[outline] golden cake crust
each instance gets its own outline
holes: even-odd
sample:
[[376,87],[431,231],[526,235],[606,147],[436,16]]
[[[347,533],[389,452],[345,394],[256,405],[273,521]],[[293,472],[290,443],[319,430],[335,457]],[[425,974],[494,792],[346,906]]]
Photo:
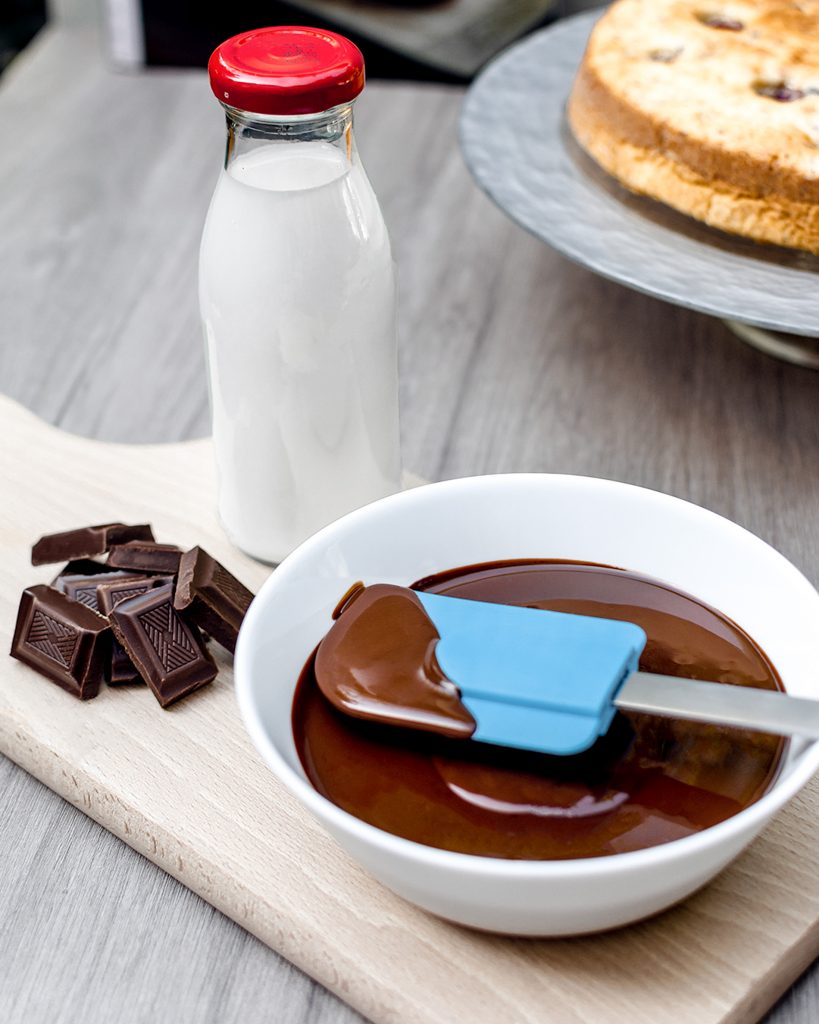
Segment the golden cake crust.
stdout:
[[568,119],[577,141],[601,166],[629,188],[652,197],[717,228],[761,241],[819,252],[819,0],[618,0],[595,27],[569,99]]

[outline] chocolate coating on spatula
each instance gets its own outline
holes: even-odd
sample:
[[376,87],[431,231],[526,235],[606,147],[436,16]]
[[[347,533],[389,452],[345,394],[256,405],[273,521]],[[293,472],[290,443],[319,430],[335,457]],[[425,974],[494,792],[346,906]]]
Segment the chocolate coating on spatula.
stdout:
[[134,540],[153,541],[154,537],[149,524],[129,525],[121,523],[106,523],[43,536],[33,545],[31,558],[33,566],[67,560],[85,558],[103,554],[114,545]]
[[376,584],[350,593],[332,627],[318,648],[315,664],[316,679],[323,694],[338,710],[354,717],[428,731],[452,738],[469,738],[476,729],[475,720],[461,702],[457,687],[443,675],[435,658],[435,647],[440,637],[415,593],[407,588],[386,584]]
[[130,542],[115,546],[111,549],[107,563],[109,567],[148,573],[175,575],[177,573],[182,552],[176,545],[134,540]]
[[98,695],[110,649],[111,632],[105,619],[83,604],[48,586],[40,585],[25,589],[21,599],[11,650],[12,655],[78,698],[85,700]]
[[230,652],[234,652],[239,629],[254,595],[240,581],[204,550],[197,546],[184,553],[180,561],[174,604],[176,609],[182,611],[206,632]]
[[173,586],[169,584],[123,601],[111,610],[110,621],[116,636],[161,705],[165,707],[212,681],[217,673],[217,668],[208,654],[196,626],[186,622],[173,606]]

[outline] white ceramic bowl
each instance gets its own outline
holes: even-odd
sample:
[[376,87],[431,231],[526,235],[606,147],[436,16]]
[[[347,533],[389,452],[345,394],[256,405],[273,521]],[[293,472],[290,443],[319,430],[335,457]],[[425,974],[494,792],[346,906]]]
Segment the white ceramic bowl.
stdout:
[[724,518],[673,497],[620,483],[569,476],[511,475],[454,480],[398,494],[353,512],[306,541],[273,573],[253,602],[240,634],[234,666],[239,707],[254,744],[275,774],[353,857],[390,889],[435,914],[473,927],[522,935],[569,935],[619,926],[662,910],[700,887],[727,865],[819,768],[819,744],[794,741],[777,782],[763,798],[734,817],[700,833],[653,848],[606,857],[571,861],[507,861],[436,850],[384,832],[337,808],[310,785],[300,765],[291,731],[291,701],[300,670],[329,625],[331,611],[348,586],[358,580],[408,583],[438,571],[474,563],[521,558],[565,558],[612,564],[658,577],[716,606],[747,630],[774,661],[790,694],[819,698],[819,594],[789,562],[764,542]]

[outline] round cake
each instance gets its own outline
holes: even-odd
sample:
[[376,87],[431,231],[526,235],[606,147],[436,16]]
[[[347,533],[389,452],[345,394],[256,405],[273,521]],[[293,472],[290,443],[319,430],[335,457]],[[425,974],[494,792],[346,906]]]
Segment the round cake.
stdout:
[[819,253],[819,0],[618,0],[595,26],[568,104],[568,120],[579,145],[603,168],[631,190],[649,196],[714,227],[760,241]]

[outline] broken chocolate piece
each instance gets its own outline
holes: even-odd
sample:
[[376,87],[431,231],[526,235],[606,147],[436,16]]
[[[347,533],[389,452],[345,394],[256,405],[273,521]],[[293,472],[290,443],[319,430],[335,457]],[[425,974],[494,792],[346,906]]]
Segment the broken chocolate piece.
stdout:
[[110,573],[112,569],[104,563],[88,558],[72,559],[64,566],[51,582],[51,586],[61,589],[61,580],[68,576],[89,576]]
[[144,524],[131,526],[121,523],[107,523],[43,536],[33,545],[31,558],[33,566],[71,559],[85,558],[106,553],[113,545],[135,540],[153,541],[154,537],[150,525]]
[[[136,577],[123,572],[97,578],[99,582],[96,594],[98,609],[102,614],[109,616],[112,610],[123,601],[139,596],[156,587],[172,584],[172,577]],[[120,685],[144,682],[129,656],[115,636],[112,641],[110,668],[108,675],[109,685]],[[121,579],[110,579],[119,575]]]
[[128,580],[138,580],[144,578],[121,570],[91,575],[68,575],[59,577],[53,585],[69,597],[82,603],[94,611],[100,612],[97,596],[97,589],[101,581]]
[[165,707],[210,682],[217,675],[217,669],[205,648],[196,626],[186,622],[173,606],[173,584],[167,584],[138,596],[125,600],[111,610],[110,621],[116,636],[161,705]]
[[30,587],[23,592],[10,654],[83,701],[96,696],[103,678],[110,649],[111,632],[105,619],[85,605],[46,585]]
[[161,574],[177,574],[182,551],[177,545],[150,543],[135,540],[112,547],[107,562],[107,566],[141,572]]
[[181,556],[174,605],[230,652],[234,652],[239,629],[254,595],[241,582],[204,550],[197,546]]

